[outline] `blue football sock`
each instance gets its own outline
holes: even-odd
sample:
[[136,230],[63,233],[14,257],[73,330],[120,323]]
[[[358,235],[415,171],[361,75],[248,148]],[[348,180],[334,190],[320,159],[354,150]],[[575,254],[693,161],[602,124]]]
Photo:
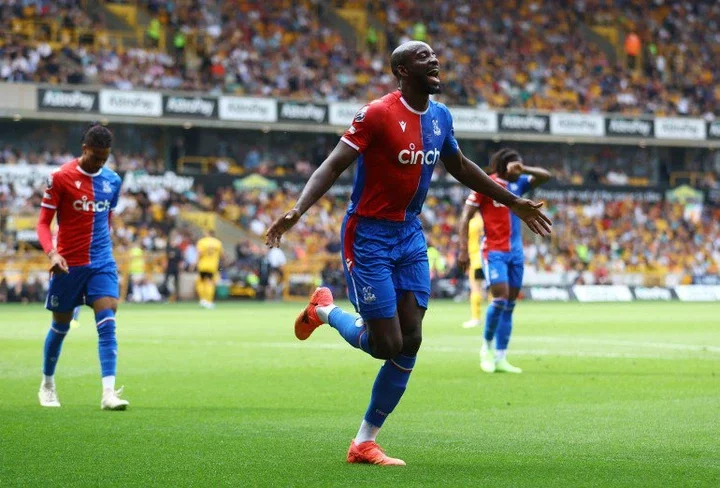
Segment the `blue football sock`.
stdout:
[[339,332],[342,337],[354,348],[358,348],[371,355],[369,341],[369,334],[366,326],[361,317],[344,311],[338,307],[332,310],[328,316],[328,323]]
[[496,333],[496,350],[505,350],[507,349],[512,331],[512,316],[515,305],[515,301],[507,301],[505,308],[501,314],[498,327]]
[[70,326],[69,324],[63,324],[53,321],[47,334],[44,346],[43,374],[47,376],[53,376],[61,350],[62,343],[69,330]]
[[489,307],[488,307],[486,315],[486,320],[484,334],[485,341],[492,341],[499,323],[502,314],[506,307],[507,300],[503,299],[494,299]]
[[110,308],[96,313],[95,316],[99,340],[98,346],[102,377],[112,376],[116,376],[117,350],[117,342],[115,332],[116,327],[115,320],[115,314]]
[[378,427],[382,426],[387,417],[394,409],[398,404],[407,386],[408,381],[416,360],[415,356],[407,356],[400,354],[390,360],[387,360],[381,368],[374,383],[370,402],[364,418],[369,423]]

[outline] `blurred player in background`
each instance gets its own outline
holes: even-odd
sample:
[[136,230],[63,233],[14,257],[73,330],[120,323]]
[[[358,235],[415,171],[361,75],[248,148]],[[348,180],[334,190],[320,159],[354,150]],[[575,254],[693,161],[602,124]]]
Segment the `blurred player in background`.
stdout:
[[222,242],[215,237],[214,231],[208,230],[203,238],[197,242],[198,260],[197,269],[199,273],[199,277],[196,286],[200,306],[210,309],[214,308],[215,288],[216,288],[215,281],[219,272],[220,262],[223,252]]
[[387,456],[376,443],[376,436],[387,417],[398,404],[406,388],[422,339],[422,323],[430,295],[430,274],[426,243],[419,217],[435,166],[441,159],[449,173],[466,186],[508,206],[520,215],[534,231],[543,234],[550,232],[550,222],[539,210],[542,205],[518,197],[496,183],[461,152],[455,139],[451,115],[445,105],[429,100],[429,95],[440,91],[440,65],[434,51],[426,43],[414,41],[399,46],[391,55],[391,67],[400,89],[362,107],[336,147],[310,178],[294,208],[273,222],[267,234],[267,245],[278,247],[281,238],[357,158],[358,164],[351,201],[342,229],[342,252],[350,298],[359,316],[336,308],[329,288],[318,288],[295,323],[295,337],[305,341],[322,323],[330,323],[350,345],[384,361],[374,383],[369,405],[359,430],[347,453],[347,462],[386,465],[405,465],[404,461]]
[[[479,209],[485,224],[485,235],[482,246],[485,274],[489,284],[493,300],[487,311],[483,342],[481,350],[481,369],[486,372],[498,372],[521,373],[521,369],[510,364],[506,357],[506,353],[512,330],[512,317],[516,300],[521,289],[524,269],[524,256],[520,220],[508,207],[474,191],[467,199],[463,214],[472,216]],[[492,156],[490,164],[490,171],[492,179],[515,195],[520,196],[551,179],[551,173],[542,168],[525,166],[519,152],[504,147]],[[494,351],[492,345],[493,338],[496,340]]]
[[460,221],[459,237],[460,241],[460,251],[459,262],[463,268],[469,264],[468,277],[470,288],[471,319],[462,324],[464,328],[473,328],[481,325],[481,305],[485,297],[484,276],[480,246],[480,242],[483,235],[484,223],[481,215],[472,206],[465,206]]
[[[48,407],[60,407],[53,377],[63,341],[68,332],[76,307],[85,303],[93,308],[97,327],[103,391],[100,408],[110,410],[124,410],[129,403],[119,397],[121,390],[115,391],[117,348],[115,316],[119,297],[117,266],[113,257],[110,230],[112,211],[117,204],[122,181],[116,173],[104,167],[111,150],[112,134],[107,128],[94,123],[85,132],[82,139],[82,155],[62,166],[50,176],[43,196],[37,230],[39,241],[50,260],[51,278],[45,307],[52,312],[52,323],[46,338],[44,350],[43,379],[39,393],[40,405]],[[53,242],[50,225],[57,212],[58,228],[57,246]]]
[[80,326],[79,317],[82,306],[78,306],[73,310],[72,319],[70,324],[72,329],[78,328]]

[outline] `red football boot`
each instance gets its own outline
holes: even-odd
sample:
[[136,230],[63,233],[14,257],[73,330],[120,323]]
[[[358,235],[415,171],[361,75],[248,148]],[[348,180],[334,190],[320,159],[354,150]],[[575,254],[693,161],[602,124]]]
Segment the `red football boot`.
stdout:
[[320,287],[315,290],[310,299],[310,302],[296,319],[295,324],[295,335],[300,340],[306,340],[312,334],[315,329],[324,323],[317,315],[316,307],[321,306],[327,306],[333,304],[333,297],[329,288],[325,287]]

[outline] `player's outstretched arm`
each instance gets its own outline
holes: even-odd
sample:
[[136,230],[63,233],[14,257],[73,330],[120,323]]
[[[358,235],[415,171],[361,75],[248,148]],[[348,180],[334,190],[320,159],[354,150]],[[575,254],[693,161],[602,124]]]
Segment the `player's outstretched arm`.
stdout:
[[448,172],[462,184],[479,193],[483,194],[508,207],[525,222],[532,231],[540,235],[550,235],[552,222],[540,209],[544,203],[537,203],[530,200],[518,197],[496,183],[477,165],[466,157],[459,151],[443,156],[442,160]]
[[464,271],[469,264],[468,241],[469,224],[471,219],[478,210],[478,208],[472,205],[465,204],[461,216],[458,228],[458,233],[460,241],[459,246],[458,266]]
[[266,236],[266,244],[271,247],[278,247],[283,234],[295,225],[303,214],[325,194],[339,177],[357,158],[358,152],[347,144],[341,141],[310,178],[293,208],[284,215],[276,220],[270,227]]

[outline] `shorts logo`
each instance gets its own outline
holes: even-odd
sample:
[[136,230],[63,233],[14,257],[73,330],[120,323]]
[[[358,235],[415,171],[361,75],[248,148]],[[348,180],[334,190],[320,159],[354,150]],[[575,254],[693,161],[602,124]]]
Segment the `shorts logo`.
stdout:
[[110,183],[108,181],[104,181],[103,184],[103,192],[107,193],[111,193],[112,191]]
[[441,134],[441,130],[440,128],[437,120],[433,120],[432,122],[433,128],[433,132],[435,136],[440,136]]
[[363,287],[362,291],[363,295],[363,301],[368,304],[376,301],[376,297],[374,293],[374,291],[372,287],[368,286],[369,287]]
[[59,305],[59,297],[56,295],[52,295],[50,298],[50,304],[51,308],[57,308]]
[[499,278],[499,274],[497,270],[491,270],[490,273],[490,277],[492,280],[496,280]]

